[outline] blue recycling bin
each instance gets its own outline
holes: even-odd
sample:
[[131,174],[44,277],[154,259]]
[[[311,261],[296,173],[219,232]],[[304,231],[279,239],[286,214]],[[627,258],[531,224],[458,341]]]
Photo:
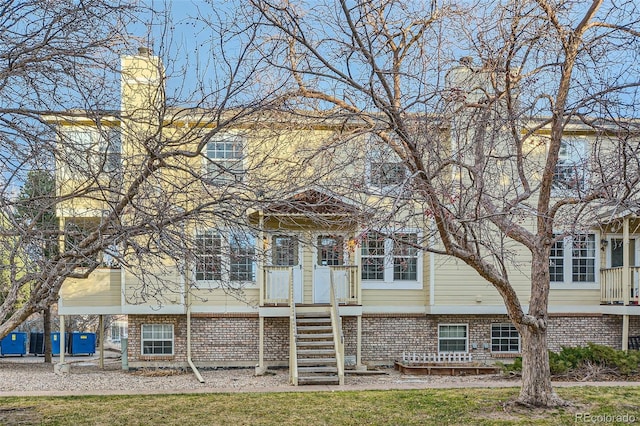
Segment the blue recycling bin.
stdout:
[[84,354],[91,355],[95,354],[96,348],[96,337],[95,333],[81,332],[74,332],[69,335],[69,343],[68,350],[69,354],[74,355]]
[[18,355],[23,356],[26,354],[27,346],[27,332],[11,332],[0,341],[0,352],[2,356],[9,355]]
[[[56,333],[51,333],[50,338],[51,336],[51,345],[52,355],[58,355],[60,354],[61,336],[59,332],[54,332]],[[68,333],[65,333],[66,339],[65,343],[68,347]],[[65,353],[67,352],[65,349]]]

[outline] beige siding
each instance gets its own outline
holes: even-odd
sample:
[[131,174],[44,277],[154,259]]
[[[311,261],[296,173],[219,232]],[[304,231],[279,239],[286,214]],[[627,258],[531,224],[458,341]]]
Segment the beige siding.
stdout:
[[600,289],[588,289],[584,290],[579,288],[580,286],[576,284],[576,289],[550,289],[549,305],[559,307],[568,305],[579,306],[590,305],[594,307],[600,305]]
[[259,303],[259,288],[256,286],[239,289],[226,288],[228,289],[218,288],[201,288],[192,290],[192,304],[194,312],[201,311],[205,311],[214,309],[226,311],[232,311],[235,309],[244,310],[248,307],[257,307]]
[[184,286],[183,279],[180,274],[177,267],[166,267],[161,270],[158,269],[149,271],[145,271],[143,276],[135,275],[128,271],[126,272],[124,290],[125,299],[124,305],[144,305],[148,306],[169,305],[174,305],[183,303],[183,293]]
[[63,285],[60,294],[62,303],[65,308],[80,307],[119,307],[121,303],[121,271],[109,269],[98,269],[85,279],[67,279]]
[[363,307],[387,307],[394,312],[403,307],[425,307],[429,302],[428,289],[424,288],[420,290],[362,290]]
[[[496,289],[473,269],[460,260],[436,255],[435,270],[435,305],[499,305],[504,302]],[[530,292],[530,282],[528,276],[528,267],[525,262],[521,262],[511,267],[509,272],[510,280],[523,304],[528,303]]]

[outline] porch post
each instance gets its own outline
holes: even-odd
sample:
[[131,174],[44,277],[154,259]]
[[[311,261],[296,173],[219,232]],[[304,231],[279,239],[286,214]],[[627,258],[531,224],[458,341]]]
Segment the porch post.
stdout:
[[356,340],[356,370],[360,370],[364,369],[362,362],[361,356],[362,338],[362,316],[358,314],[357,319],[357,333]]
[[[630,274],[629,255],[630,251],[629,224],[629,218],[625,217],[623,220],[623,263],[622,278],[623,300],[623,304],[625,307],[629,305],[631,288],[630,283]],[[623,315],[622,330],[622,350],[628,350],[629,322],[629,314]]]
[[104,315],[100,313],[99,318],[99,338],[100,348],[99,367],[104,370]]
[[65,362],[65,350],[66,346],[65,331],[65,315],[59,315],[59,329],[60,337],[59,341],[60,345],[59,356],[59,364],[63,365]]
[[256,375],[262,375],[266,372],[266,368],[264,365],[264,317],[259,315],[259,360],[258,364],[256,368]]

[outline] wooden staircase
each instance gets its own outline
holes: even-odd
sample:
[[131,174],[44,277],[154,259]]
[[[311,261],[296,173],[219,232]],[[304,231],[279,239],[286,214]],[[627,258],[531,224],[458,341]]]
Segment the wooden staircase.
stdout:
[[314,313],[296,313],[296,325],[297,329],[296,342],[298,377],[298,385],[320,384],[327,385],[335,385],[339,384],[337,357],[332,323],[330,313],[316,312]]

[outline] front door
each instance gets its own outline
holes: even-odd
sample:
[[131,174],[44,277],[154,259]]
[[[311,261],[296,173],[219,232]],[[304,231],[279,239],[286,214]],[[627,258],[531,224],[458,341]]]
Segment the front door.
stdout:
[[[303,303],[303,297],[302,271],[300,258],[301,254],[299,239],[293,235],[274,235],[272,238],[272,265],[277,266],[286,266],[292,268],[293,280],[294,303]],[[288,282],[288,275],[285,280],[284,282]],[[288,293],[288,289],[285,291]]]
[[[610,267],[619,267],[623,266],[623,239],[612,238],[610,242]],[[636,266],[635,257],[635,239],[630,239],[629,250],[629,266]]]
[[[345,265],[345,254],[344,237],[336,235],[318,235],[315,242],[314,271],[313,287],[314,303],[330,303],[330,289],[331,267]],[[334,282],[336,286],[336,297],[344,297],[343,281],[346,281],[344,271],[335,271],[334,276]]]

